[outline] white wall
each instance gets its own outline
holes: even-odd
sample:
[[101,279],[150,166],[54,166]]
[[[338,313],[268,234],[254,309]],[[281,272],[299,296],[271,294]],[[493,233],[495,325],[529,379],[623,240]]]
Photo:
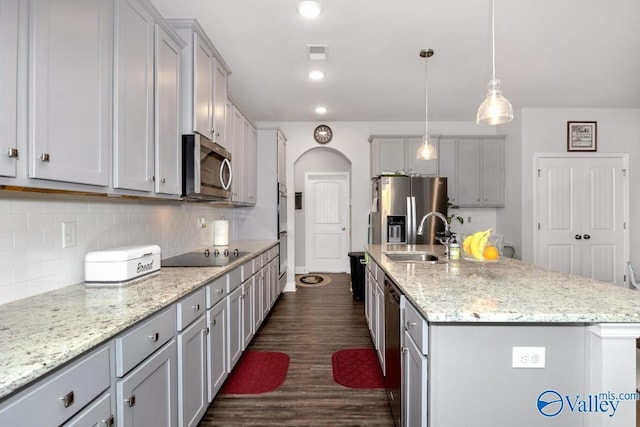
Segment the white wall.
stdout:
[[[186,252],[201,244],[212,244],[213,221],[223,214],[231,219],[231,211],[202,204],[191,204],[176,202],[139,201],[90,197],[70,197],[4,192],[0,192],[0,304],[71,285],[84,281],[84,257],[87,252],[134,244],[159,244],[164,258]],[[62,222],[76,222],[77,246],[62,249]],[[208,227],[200,230],[196,225],[197,217],[205,217]]]
[[640,109],[556,109],[526,108],[521,111],[521,121],[522,155],[520,164],[522,169],[522,247],[523,259],[529,261],[533,260],[533,207],[534,171],[533,156],[537,153],[567,153],[567,121],[597,121],[597,151],[608,153],[629,153],[629,161],[630,225],[630,259],[634,265],[640,265],[640,227],[635,225],[640,213],[640,201],[634,192],[640,183],[640,174],[634,170],[640,159]]

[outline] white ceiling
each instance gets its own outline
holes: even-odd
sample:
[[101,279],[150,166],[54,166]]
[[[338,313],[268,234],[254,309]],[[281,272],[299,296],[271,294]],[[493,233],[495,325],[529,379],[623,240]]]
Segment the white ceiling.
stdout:
[[[429,59],[429,121],[474,121],[477,107],[484,98],[491,75],[491,0],[319,0],[324,12],[314,21],[304,20],[296,12],[297,0],[151,0],[164,17],[196,17],[233,72],[229,80],[229,92],[254,121],[424,121],[424,60],[417,54],[424,48],[434,49],[435,55]],[[496,0],[496,75],[503,83],[503,92],[515,107],[640,107],[640,0]],[[309,61],[306,56],[306,44],[328,44],[328,61]],[[306,74],[315,67],[327,72],[324,82],[310,82]],[[312,109],[320,103],[330,111],[320,118]]]

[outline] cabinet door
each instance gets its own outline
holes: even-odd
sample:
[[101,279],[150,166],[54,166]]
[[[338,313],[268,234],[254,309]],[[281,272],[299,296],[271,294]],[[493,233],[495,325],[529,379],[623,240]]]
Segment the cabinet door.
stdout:
[[371,285],[371,273],[367,267],[365,270],[365,293],[364,310],[365,318],[370,332],[371,330],[371,303],[373,296]]
[[154,22],[152,17],[137,0],[116,0],[116,29],[115,108],[114,147],[114,187],[134,190],[153,191],[154,167],[154,141],[153,137],[154,115],[154,98],[153,94],[154,76]]
[[232,160],[235,155],[234,148],[234,144],[233,113],[233,104],[231,100],[227,97],[225,101],[225,106],[224,110],[225,120],[224,133],[225,143],[225,147],[232,155]]
[[[438,159],[428,160],[417,160],[416,155],[418,150],[423,144],[423,138],[411,138],[405,140],[405,152],[407,169],[412,172],[416,172],[424,176],[438,176]],[[431,143],[435,146],[438,157],[440,156],[438,139],[434,138],[431,138]]]
[[209,139],[213,139],[212,128],[213,130],[213,90],[214,68],[214,59],[213,52],[198,33],[194,33],[194,75],[193,80],[194,84],[193,103],[193,130]]
[[405,170],[405,159],[404,140],[401,138],[376,138],[371,143],[371,176],[378,176],[385,172],[393,172]]
[[[262,320],[266,319],[270,310],[270,303],[269,299],[270,291],[272,284],[274,280],[274,269],[277,269],[277,263],[275,259],[269,262],[263,276],[263,285],[260,293],[262,314],[261,316]],[[277,275],[275,278],[277,282]]]
[[139,365],[125,377],[117,383],[117,418],[119,427],[140,426],[157,427],[172,427],[178,424],[177,409],[177,391],[176,340],[172,340]]
[[207,347],[208,359],[208,401],[211,402],[221,387],[228,374],[226,361],[227,341],[227,303],[223,300],[210,309],[207,314],[209,331]]
[[260,327],[264,318],[263,309],[262,311],[263,298],[262,300],[264,286],[265,272],[269,268],[266,266],[259,270],[254,277],[254,285],[253,306],[252,304],[253,312],[253,332],[255,336]]
[[227,98],[227,72],[220,61],[215,57],[213,89],[214,93],[213,112],[214,142],[228,149],[229,144],[226,138],[226,130],[225,109]]
[[474,139],[460,139],[458,143],[458,206],[477,206],[481,203],[480,190],[480,167],[481,141]]
[[243,319],[242,314],[242,298],[243,288],[240,286],[230,293],[227,299],[228,323],[227,321],[228,328],[227,365],[228,373],[230,373],[242,354],[243,335],[242,326]]
[[243,172],[244,202],[252,204],[256,204],[257,175],[256,177],[257,147],[256,131],[247,118],[243,116]]
[[482,173],[481,177],[482,189],[482,197],[481,204],[487,206],[504,206],[505,190],[505,140],[487,139],[483,141],[482,150]]
[[441,138],[439,141],[438,154],[439,169],[438,173],[440,177],[447,177],[447,190],[449,201],[454,204],[458,204],[458,177],[457,162],[458,158],[457,149],[458,142],[454,139]]
[[208,402],[206,342],[207,342],[207,318],[203,315],[178,335],[178,414],[180,426],[196,426],[206,410]]
[[112,106],[113,24],[113,1],[99,0],[74,1],[53,0],[32,2],[30,6],[29,125],[29,146],[30,150],[29,177],[104,186],[109,184],[109,155],[112,133]]
[[427,426],[427,360],[426,356],[422,355],[415,343],[413,341],[408,332],[404,331],[404,335],[405,347],[402,372],[403,384],[403,425],[408,426]]
[[385,356],[385,310],[384,293],[380,284],[376,283],[376,291],[377,295],[376,300],[376,341],[377,343],[376,347],[381,366],[383,373],[386,373]]
[[234,106],[232,114],[233,132],[233,147],[232,164],[233,168],[232,191],[232,201],[244,202],[244,185],[243,180],[244,172],[244,168],[243,119],[244,119],[241,111]]
[[243,350],[247,348],[254,334],[253,329],[254,328],[253,321],[253,311],[254,289],[254,280],[255,276],[251,276],[242,286],[243,290],[242,295],[242,323],[243,339],[242,348]]
[[284,185],[286,191],[286,139],[284,135],[279,131],[277,133],[277,176],[278,184]]
[[174,39],[160,26],[156,24],[156,42],[155,117],[155,191],[159,193],[177,195],[181,195],[181,136],[180,125],[181,121],[179,104],[180,100],[180,74],[181,52],[180,48]]
[[16,177],[18,152],[9,150],[17,150],[17,98],[18,40],[19,0],[0,0],[0,95],[0,139],[3,143],[0,147],[0,176]]

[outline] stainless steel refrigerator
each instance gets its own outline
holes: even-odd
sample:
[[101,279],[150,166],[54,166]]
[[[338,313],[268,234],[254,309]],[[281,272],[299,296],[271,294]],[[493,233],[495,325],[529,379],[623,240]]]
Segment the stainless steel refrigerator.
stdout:
[[440,243],[435,239],[435,232],[443,232],[445,228],[443,222],[438,218],[432,215],[425,223],[423,236],[417,235],[417,228],[423,216],[435,210],[447,216],[447,178],[437,177],[382,176],[373,180],[373,199],[371,211],[371,244],[436,244]]

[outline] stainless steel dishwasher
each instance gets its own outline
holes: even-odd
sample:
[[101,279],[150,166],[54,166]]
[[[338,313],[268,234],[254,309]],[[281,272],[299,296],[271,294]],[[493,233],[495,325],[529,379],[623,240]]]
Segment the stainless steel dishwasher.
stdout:
[[395,284],[385,277],[384,286],[385,310],[385,364],[386,368],[385,387],[390,407],[394,421],[396,427],[401,427],[401,411],[402,405],[401,398],[401,353],[400,330],[400,301],[401,293]]

